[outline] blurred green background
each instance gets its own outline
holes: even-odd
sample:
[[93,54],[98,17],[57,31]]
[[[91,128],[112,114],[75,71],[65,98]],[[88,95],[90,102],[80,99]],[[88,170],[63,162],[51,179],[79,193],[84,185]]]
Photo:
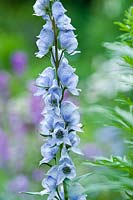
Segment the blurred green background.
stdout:
[[[23,196],[17,193],[23,190],[37,191],[41,189],[41,181],[44,176],[45,170],[43,167],[38,167],[39,160],[41,159],[40,151],[40,147],[43,142],[37,131],[37,127],[41,118],[40,113],[42,109],[42,101],[33,95],[35,89],[32,82],[44,68],[50,65],[49,58],[38,59],[33,55],[37,50],[36,43],[36,37],[39,33],[44,22],[40,17],[33,16],[33,8],[34,0],[1,0],[0,5],[0,200],[14,200],[26,198],[27,199],[42,199],[37,197]],[[107,55],[102,45],[106,41],[111,42],[116,40],[119,35],[119,31],[117,26],[112,23],[123,18],[124,11],[128,9],[132,2],[132,0],[62,0],[68,12],[67,14],[72,18],[72,24],[77,28],[76,32],[79,42],[79,50],[81,50],[81,54],[71,57],[70,61],[73,66],[77,68],[77,73],[80,77],[80,86],[82,90],[81,96],[77,99],[73,99],[73,97],[69,96],[73,101],[80,105],[82,117],[82,122],[84,125],[84,132],[81,136],[81,147],[89,159],[93,155],[108,155],[111,153],[123,154],[124,148],[117,134],[118,130],[114,130],[112,127],[104,128],[104,124],[106,120],[104,116],[96,115],[90,111],[94,104],[109,105],[113,105],[113,95],[108,98],[101,96],[96,100],[92,98],[91,102],[88,96],[92,97],[90,89],[89,81],[93,74],[97,72],[102,62],[106,61]],[[89,200],[97,199],[102,200],[106,199],[111,200],[122,200],[123,198],[119,192],[110,197],[109,191],[90,192]],[[77,165],[79,174],[90,169],[84,169],[81,163],[79,166],[80,159],[74,158]]]

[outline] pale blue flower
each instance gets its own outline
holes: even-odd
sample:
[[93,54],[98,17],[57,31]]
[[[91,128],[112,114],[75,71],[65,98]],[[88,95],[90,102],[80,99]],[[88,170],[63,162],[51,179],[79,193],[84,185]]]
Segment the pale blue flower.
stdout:
[[71,25],[71,19],[66,15],[65,14],[66,11],[61,3],[61,2],[58,1],[53,4],[52,9],[53,16],[55,20],[57,26],[59,30],[59,39],[61,47],[61,48],[65,49],[69,54],[75,53],[74,52],[77,48],[78,47],[78,43],[75,35],[73,31],[74,30],[76,29]]
[[36,53],[36,57],[42,58],[44,56],[48,53],[50,48],[52,47],[54,39],[54,33],[53,33],[51,21],[48,20],[46,24],[43,27],[43,28],[40,33],[39,36],[36,36],[39,38],[36,43],[39,50],[40,51]]
[[45,115],[45,119],[42,120],[40,124],[40,131],[41,135],[45,136],[49,136],[52,135],[52,134],[54,130],[55,119],[55,115],[50,114],[46,114],[48,115]]
[[52,113],[50,114],[55,113],[58,117],[60,114],[60,103],[62,96],[62,90],[58,85],[56,80],[54,80],[53,83],[52,87],[48,90],[48,94],[45,98],[44,100],[45,104],[45,107],[43,111],[45,113]]
[[64,14],[64,15],[59,16],[56,21],[57,26],[60,31],[74,31],[75,29],[71,24],[71,20],[68,16]]
[[35,14],[35,15],[39,16],[43,16],[44,18],[47,17],[47,10],[49,6],[49,0],[37,0],[33,7]]
[[62,97],[62,90],[58,85],[57,81],[55,80],[54,79],[53,84],[49,90],[49,93],[45,100],[45,102],[46,106],[57,107],[59,106],[60,101]]
[[72,30],[66,30],[64,31],[60,31],[59,34],[59,39],[61,47],[61,48],[65,49],[69,54],[75,53],[73,52],[77,49],[78,45],[78,42],[74,33]]
[[76,105],[71,102],[67,101],[63,101],[61,105],[61,114],[65,122],[70,123],[71,121],[71,117],[72,113],[76,111],[78,108]]
[[48,200],[53,200],[56,194],[56,189],[57,185],[56,187],[57,180],[57,176],[58,168],[59,167],[55,166],[51,168],[48,172],[46,176],[48,176],[44,179],[43,179],[42,184],[43,188],[47,191],[48,195],[49,193]]
[[83,155],[83,154],[78,146],[79,146],[80,142],[80,138],[79,137],[76,133],[76,132],[73,131],[69,133],[69,139],[71,143],[71,151],[72,151],[77,154],[82,155]]
[[63,59],[58,69],[58,75],[63,86],[69,90],[69,92],[73,94],[74,95],[79,95],[79,89],[77,89],[77,85],[79,80],[78,76],[74,73],[75,71],[75,69],[71,67],[68,63],[67,59]]
[[65,15],[64,14],[66,11],[61,2],[57,1],[53,3],[52,8],[52,13],[55,20],[57,20],[59,16]]
[[68,130],[58,124],[57,124],[54,130],[53,135],[53,141],[54,141],[57,146],[58,144],[58,146],[62,144],[71,145],[70,138],[69,140]]
[[73,130],[81,132],[82,131],[81,129],[82,125],[80,123],[80,115],[78,111],[77,112],[78,107],[73,104],[73,103],[68,101],[64,101],[63,103],[62,101],[61,108],[61,114],[63,118],[66,123],[69,130]]
[[71,24],[71,20],[68,16],[64,14],[66,11],[63,6],[62,3],[57,1],[57,2],[54,3],[52,7],[52,13],[55,20],[56,24],[60,31],[63,30],[63,31],[66,30],[75,30],[75,29]]
[[49,67],[45,69],[39,76],[40,77],[36,79],[36,81],[37,91],[35,95],[38,96],[42,95],[44,96],[48,93],[48,89],[52,86],[54,78],[55,78],[55,72],[53,68],[51,67]]
[[55,144],[53,144],[51,139],[48,139],[46,143],[43,145],[42,145],[41,149],[41,153],[43,157],[43,158],[40,162],[40,166],[42,164],[49,163],[55,156],[58,150],[58,147],[56,146],[52,146]]
[[66,148],[63,148],[61,155],[61,158],[59,162],[58,173],[57,181],[57,185],[61,184],[65,179],[70,179],[70,180],[74,178],[76,175],[76,170],[74,165],[67,152]]

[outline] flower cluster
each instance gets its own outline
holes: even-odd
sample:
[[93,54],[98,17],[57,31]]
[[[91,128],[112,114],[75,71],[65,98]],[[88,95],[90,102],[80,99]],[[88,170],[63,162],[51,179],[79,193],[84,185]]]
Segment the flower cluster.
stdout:
[[[50,166],[50,170],[47,172],[46,177],[42,182],[44,190],[37,194],[41,195],[48,194],[48,200],[58,199],[63,200],[63,199],[78,200],[85,200],[86,196],[83,194],[83,190],[75,194],[69,188],[67,182],[72,179],[76,177],[76,170],[73,162],[69,155],[70,151],[81,155],[82,154],[78,146],[80,142],[80,139],[76,132],[82,132],[82,125],[80,122],[80,115],[78,111],[78,107],[71,102],[64,100],[64,93],[67,89],[72,95],[79,95],[79,91],[80,91],[77,87],[78,81],[78,77],[75,73],[75,69],[70,66],[68,61],[65,57],[65,51],[69,54],[75,54],[78,44],[76,37],[74,33],[75,28],[71,24],[71,19],[66,15],[66,11],[60,1],[41,0],[37,0],[33,7],[36,16],[41,16],[46,22],[38,37],[37,46],[39,50],[36,54],[37,57],[41,58],[50,52],[51,58],[51,66],[45,69],[39,76],[36,80],[37,91],[36,94],[38,96],[42,96],[45,106],[44,110],[42,111],[43,119],[40,125],[40,134],[45,138],[45,142],[41,148],[42,160],[40,161],[40,165],[45,164]],[[82,188],[79,183],[73,187],[78,188]]]

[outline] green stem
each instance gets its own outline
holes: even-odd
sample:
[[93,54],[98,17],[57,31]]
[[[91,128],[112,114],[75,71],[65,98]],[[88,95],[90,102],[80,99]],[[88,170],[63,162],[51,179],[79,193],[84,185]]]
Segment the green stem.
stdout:
[[63,183],[64,191],[64,200],[68,200],[68,194],[66,181],[64,179]]
[[[55,62],[56,74],[58,84],[59,86],[60,82],[58,75],[58,68],[64,52],[64,49],[62,52],[60,58],[58,58],[58,41],[57,36],[58,36],[56,24],[54,18],[50,15],[49,15],[51,20],[54,34],[54,38],[55,52],[55,59],[52,52],[52,54],[54,62]],[[66,180],[64,180],[63,183],[64,192],[64,196],[65,200],[68,200],[68,194]],[[63,89],[62,97],[61,102],[63,99],[65,89]],[[60,194],[59,196],[58,187],[57,190],[56,190],[59,197],[61,200]],[[60,149],[60,153],[61,155],[61,151],[63,147],[63,145],[61,145]]]
[[59,193],[58,189],[57,187],[56,191],[58,195],[59,199],[60,200],[61,200],[61,197]]
[[57,73],[59,65],[58,54],[58,43],[57,34],[57,30],[54,18],[52,20],[52,24],[54,33],[54,37],[55,51],[55,60],[56,74],[57,79],[58,83],[59,86],[59,80],[58,73]]

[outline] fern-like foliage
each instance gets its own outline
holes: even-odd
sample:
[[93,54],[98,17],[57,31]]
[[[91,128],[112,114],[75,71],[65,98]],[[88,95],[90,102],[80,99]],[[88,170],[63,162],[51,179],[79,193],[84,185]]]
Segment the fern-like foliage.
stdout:
[[119,29],[125,33],[120,36],[120,37],[122,41],[126,42],[129,46],[133,47],[133,7],[130,7],[128,11],[125,11],[125,17],[123,21],[124,22],[115,22],[115,24],[116,24],[121,28]]
[[[104,168],[106,170],[102,170],[102,174],[105,178],[105,184],[112,186],[112,185],[116,186],[116,190],[122,191],[125,196],[125,199],[129,200],[133,199],[133,101],[128,97],[123,98],[116,100],[116,107],[107,109],[109,125],[116,127],[122,130],[123,136],[123,140],[127,149],[125,157],[116,156],[112,156],[109,158],[100,157],[93,160],[87,160],[84,164],[88,166],[95,166],[100,168]],[[125,12],[125,17],[123,22],[115,22],[120,28],[123,33],[120,37],[120,41],[112,43],[105,43],[104,45],[111,53],[113,58],[117,58],[122,61],[123,71],[125,83],[131,86],[131,92],[133,88],[133,7],[129,7],[131,8]],[[130,95],[131,96],[132,92]]]

